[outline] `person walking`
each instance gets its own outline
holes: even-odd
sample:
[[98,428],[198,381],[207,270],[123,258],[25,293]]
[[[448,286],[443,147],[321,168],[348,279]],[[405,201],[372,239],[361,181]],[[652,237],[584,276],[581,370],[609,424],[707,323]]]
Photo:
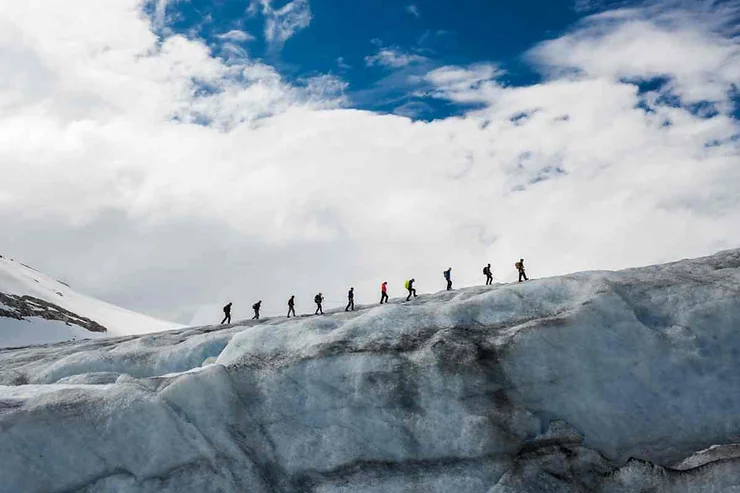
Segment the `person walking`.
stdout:
[[444,271],[443,272],[444,277],[447,282],[447,285],[446,290],[452,290],[452,286],[451,273],[452,268],[451,267]]
[[221,324],[227,323],[231,324],[231,311],[232,303],[230,302],[222,308],[225,315],[223,320],[222,320]]
[[486,277],[486,285],[491,285],[493,281],[493,278],[491,269],[491,265],[490,263],[485,267],[483,268],[483,272]]
[[322,314],[323,316],[323,311],[322,304],[324,300],[322,293],[318,293],[315,297],[314,300],[317,306],[316,310],[315,315]]
[[295,300],[295,296],[293,295],[289,298],[288,303],[288,311],[287,318],[291,318],[291,312],[295,318],[296,315],[295,308],[294,309]]
[[354,303],[354,289],[352,286],[348,292],[348,303],[346,309],[345,307],[345,311],[349,311],[350,309],[353,311],[355,310]]
[[518,271],[518,282],[522,282],[522,280],[526,281],[528,279],[525,272],[524,261],[523,257],[520,261],[515,263],[515,266]]
[[407,280],[405,284],[405,287],[408,291],[408,295],[406,301],[409,301],[412,295],[413,295],[414,298],[417,297],[416,291],[414,287],[413,286],[415,282],[415,279],[411,278],[411,279]]
[[258,302],[252,305],[252,307],[254,311],[254,315],[251,320],[259,320],[261,304],[261,300],[258,301]]
[[380,304],[387,303],[389,298],[387,292],[387,282],[383,282],[381,285],[381,297]]

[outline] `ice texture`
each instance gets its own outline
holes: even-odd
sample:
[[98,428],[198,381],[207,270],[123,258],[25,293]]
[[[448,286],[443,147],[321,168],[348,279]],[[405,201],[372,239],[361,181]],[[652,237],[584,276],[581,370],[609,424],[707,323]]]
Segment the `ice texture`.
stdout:
[[413,301],[285,320],[277,318],[222,327],[201,327],[154,334],[0,351],[0,492],[423,492],[511,493],[516,492],[740,492],[740,250],[731,250],[706,258],[616,272],[589,272],[514,284],[479,287],[421,296]]

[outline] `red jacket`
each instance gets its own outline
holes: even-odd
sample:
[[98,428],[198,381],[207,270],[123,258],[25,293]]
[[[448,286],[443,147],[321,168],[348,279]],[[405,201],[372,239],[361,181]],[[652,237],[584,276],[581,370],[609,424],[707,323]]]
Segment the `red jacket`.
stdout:
[[387,291],[387,283],[383,282],[385,283],[382,283],[381,288],[382,293],[386,293]]

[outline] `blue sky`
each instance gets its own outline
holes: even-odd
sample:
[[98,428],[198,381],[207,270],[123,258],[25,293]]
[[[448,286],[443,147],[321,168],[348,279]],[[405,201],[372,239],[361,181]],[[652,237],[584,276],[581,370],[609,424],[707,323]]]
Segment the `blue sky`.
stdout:
[[[452,7],[446,2],[423,0],[410,1],[372,0],[359,2],[340,0],[314,0],[302,6],[302,15],[310,15],[310,25],[298,29],[283,43],[269,43],[265,37],[266,13],[256,0],[213,0],[182,0],[167,3],[164,31],[204,40],[217,56],[228,58],[235,54],[227,49],[236,45],[251,59],[258,59],[276,68],[285,79],[295,83],[318,74],[333,74],[347,83],[346,94],[352,107],[390,113],[394,112],[421,119],[442,118],[464,112],[469,106],[424,96],[425,86],[414,77],[422,76],[434,68],[449,65],[464,66],[477,63],[493,63],[504,71],[498,81],[510,86],[529,85],[540,82],[541,76],[523,57],[528,50],[540,42],[560,36],[584,17],[614,8],[641,3],[622,0],[522,0],[514,2],[474,0],[460,0]],[[393,66],[370,60],[383,51],[408,57],[408,64],[400,60]],[[247,39],[224,39],[223,33],[239,31],[249,34]],[[290,2],[282,1],[270,2],[270,8],[276,11]],[[151,5],[150,12],[154,16],[155,6]]]

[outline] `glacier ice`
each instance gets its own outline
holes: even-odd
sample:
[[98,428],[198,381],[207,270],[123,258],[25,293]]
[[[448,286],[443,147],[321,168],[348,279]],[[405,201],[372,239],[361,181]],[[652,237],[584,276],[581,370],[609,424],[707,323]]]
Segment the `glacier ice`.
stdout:
[[222,327],[203,327],[153,334],[0,351],[0,492],[358,492],[459,491],[489,493],[560,491],[649,492],[740,492],[740,249],[705,258],[617,272],[588,272],[518,284],[487,286],[421,296],[413,301],[294,319],[270,319]]

